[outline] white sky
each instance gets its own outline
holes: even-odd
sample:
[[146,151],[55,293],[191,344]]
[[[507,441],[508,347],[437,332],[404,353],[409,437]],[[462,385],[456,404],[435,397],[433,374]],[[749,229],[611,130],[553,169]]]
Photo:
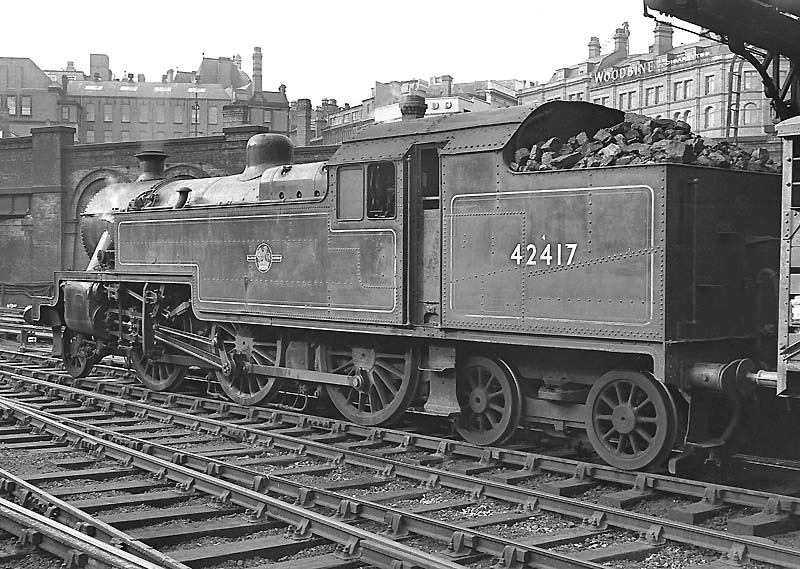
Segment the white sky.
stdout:
[[[144,73],[148,81],[158,81],[168,68],[190,71],[198,69],[203,53],[209,57],[242,55],[244,70],[252,76],[252,47],[260,46],[264,55],[263,86],[272,91],[285,83],[289,99],[310,98],[315,106],[325,97],[356,105],[369,96],[374,82],[452,75],[455,82],[509,78],[545,82],[555,69],[585,60],[591,35],[599,36],[604,54],[613,50],[613,31],[625,21],[629,21],[631,53],[644,53],[653,42],[654,21],[643,16],[642,0],[529,0],[525,1],[423,0],[301,0],[296,2],[239,0],[226,2],[137,0],[130,2],[83,0],[73,3],[51,0],[4,3],[0,28],[0,56],[29,57],[43,69],[63,69],[71,59],[79,70],[89,72],[89,53],[105,53],[110,56],[111,70],[119,78],[125,72]],[[696,41],[696,36],[675,30],[674,45]]]

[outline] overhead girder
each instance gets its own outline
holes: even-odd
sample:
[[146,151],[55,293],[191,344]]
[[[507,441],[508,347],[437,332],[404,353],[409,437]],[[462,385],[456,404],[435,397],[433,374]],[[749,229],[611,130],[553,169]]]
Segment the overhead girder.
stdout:
[[[800,0],[645,0],[645,7],[699,26],[722,36],[732,51],[746,60],[758,71],[765,86],[765,94],[770,100],[779,120],[783,120],[800,114],[800,21],[795,16],[800,15]],[[788,72],[781,75],[780,57],[786,58],[791,63]]]

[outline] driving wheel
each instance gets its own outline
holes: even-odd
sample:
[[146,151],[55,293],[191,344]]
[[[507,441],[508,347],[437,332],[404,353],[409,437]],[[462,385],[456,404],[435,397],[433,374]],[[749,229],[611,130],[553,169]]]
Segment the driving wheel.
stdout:
[[233,401],[242,405],[258,405],[268,401],[276,394],[280,385],[278,378],[247,372],[245,368],[247,364],[275,366],[279,365],[280,341],[263,337],[257,333],[254,327],[226,323],[216,325],[213,335],[217,340],[217,352],[220,356],[223,349],[227,361],[222,370],[216,372],[218,380],[225,394]]
[[156,361],[145,354],[141,346],[137,344],[128,353],[128,361],[130,365],[134,370],[138,379],[146,386],[155,391],[175,391],[179,387],[183,380],[187,371],[187,367],[180,365]]
[[501,360],[493,360],[487,357],[477,356],[469,358],[456,369],[456,391],[461,413],[456,426],[457,430],[466,441],[479,445],[495,445],[503,443],[513,436],[520,422],[522,407],[521,391],[517,380],[510,368]]
[[402,347],[362,346],[350,347],[339,347],[321,346],[320,350],[319,363],[320,370],[354,378],[356,387],[327,384],[325,387],[330,400],[343,416],[356,423],[369,426],[390,424],[400,419],[416,395],[419,374],[417,350],[410,346]]
[[650,374],[627,370],[615,370],[602,375],[593,385],[589,392],[586,407],[588,414],[586,421],[587,435],[595,450],[605,462],[615,467],[627,470],[636,470],[656,466],[668,456],[675,443],[678,419],[675,404],[668,390]]

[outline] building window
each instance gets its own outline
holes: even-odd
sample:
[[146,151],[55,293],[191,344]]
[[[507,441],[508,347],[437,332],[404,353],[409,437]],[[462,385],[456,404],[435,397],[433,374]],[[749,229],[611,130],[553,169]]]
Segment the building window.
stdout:
[[127,123],[130,122],[130,104],[121,104],[121,122]]
[[604,96],[600,97],[597,97],[592,100],[596,104],[604,106],[608,106],[609,101],[610,97],[608,96]]
[[644,105],[647,107],[660,104],[664,97],[664,85],[655,85],[651,87],[647,87],[644,91]]
[[218,107],[214,106],[208,106],[208,124],[218,124]]
[[191,107],[191,124],[196,125],[194,124],[199,124],[199,113],[200,109],[199,107],[199,103],[194,103]]
[[746,103],[743,108],[743,123],[746,125],[753,125],[757,124],[757,115],[758,109],[756,103]]
[[179,124],[183,122],[183,106],[180,104],[176,104],[173,108],[173,121],[175,124]]
[[64,121],[69,121],[70,119],[70,110],[68,106],[62,106],[61,109],[61,120]]
[[655,87],[649,87],[645,89],[645,106],[650,106],[654,104],[655,96]]
[[139,107],[139,123],[145,123],[149,122],[149,108],[145,103]]
[[103,138],[105,143],[113,142],[112,141],[112,131],[107,130],[102,134],[104,134]]
[[704,109],[703,122],[703,129],[711,129],[714,125],[714,107],[710,106]]
[[755,71],[744,71],[744,90],[755,90],[759,88],[759,85],[756,73]]
[[681,81],[677,81],[673,83],[673,99],[675,101],[688,99],[693,97],[693,80],[689,79]]
[[156,122],[161,124],[165,123],[165,115],[166,113],[164,105],[160,105],[156,107]]
[[715,75],[706,75],[704,82],[704,95],[708,95],[713,93],[715,89]]
[[692,123],[693,116],[691,110],[685,110],[683,114],[682,120],[691,126],[693,126]]
[[161,131],[158,131],[156,134],[156,139],[166,139],[165,132]]
[[619,103],[618,108],[621,110],[628,110],[634,107],[636,103],[635,91],[628,91],[630,92],[620,93],[618,96]]
[[677,121],[680,120],[681,120],[681,113],[680,111],[673,113],[673,120]]
[[95,142],[95,134],[94,130],[87,130],[85,138],[85,142],[91,144]]
[[104,104],[104,122],[112,122],[113,118],[113,105],[111,104]]
[[32,106],[31,108],[32,102],[30,96],[21,96],[21,116],[28,117],[32,116]]
[[88,103],[85,108],[86,112],[86,121],[93,122],[95,119],[95,105],[92,103]]
[[584,99],[584,93],[582,92],[578,92],[576,93],[572,93],[568,95],[568,100],[571,101],[583,101]]
[[127,142],[131,140],[131,135],[130,131],[124,130],[122,131],[121,132],[121,141],[123,142]]

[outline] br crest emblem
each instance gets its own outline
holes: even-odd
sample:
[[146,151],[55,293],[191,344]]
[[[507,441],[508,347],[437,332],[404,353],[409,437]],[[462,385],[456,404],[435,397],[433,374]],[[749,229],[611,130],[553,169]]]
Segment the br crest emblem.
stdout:
[[254,262],[258,271],[262,273],[268,272],[274,263],[282,262],[282,255],[275,254],[268,243],[262,243],[255,249],[255,254],[247,255],[247,262]]

